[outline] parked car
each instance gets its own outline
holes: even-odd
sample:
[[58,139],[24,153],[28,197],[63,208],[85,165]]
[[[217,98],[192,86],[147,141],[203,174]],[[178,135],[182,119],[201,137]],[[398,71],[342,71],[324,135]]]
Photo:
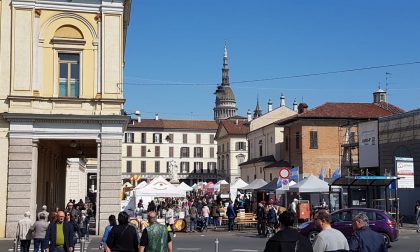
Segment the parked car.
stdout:
[[[385,211],[383,210],[368,208],[349,208],[336,211],[331,214],[332,224],[331,222],[332,227],[341,231],[349,240],[353,232],[352,225],[352,220],[355,215],[361,212],[365,213],[369,219],[369,225],[371,229],[383,235],[384,238],[387,245],[390,246],[390,243],[398,240],[399,232],[396,221]],[[300,224],[298,228],[301,234],[308,237],[312,244],[320,231],[315,226],[313,222],[310,221]]]

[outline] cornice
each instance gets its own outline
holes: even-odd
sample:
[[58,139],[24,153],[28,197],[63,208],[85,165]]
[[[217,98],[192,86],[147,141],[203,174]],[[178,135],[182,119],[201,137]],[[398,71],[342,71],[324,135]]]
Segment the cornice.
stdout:
[[19,96],[9,95],[8,97],[7,95],[7,100],[28,100],[49,101],[54,101],[61,102],[59,101],[75,103],[82,102],[97,102],[118,103],[125,103],[126,99],[110,99],[102,98],[98,99],[94,98],[75,98],[67,97],[69,98],[63,97],[52,97],[32,96]]
[[12,6],[16,8],[23,8],[34,9],[32,8],[47,10],[52,10],[67,11],[76,12],[105,13],[117,13],[122,14],[124,11],[124,3],[117,1],[110,2],[96,1],[99,3],[95,3],[65,2],[61,2],[41,0],[12,0]]
[[113,115],[80,115],[50,114],[40,114],[18,113],[3,113],[2,115],[4,119],[8,120],[10,122],[30,122],[55,123],[70,124],[74,123],[93,124],[105,124],[124,124],[128,123],[129,118],[127,116]]

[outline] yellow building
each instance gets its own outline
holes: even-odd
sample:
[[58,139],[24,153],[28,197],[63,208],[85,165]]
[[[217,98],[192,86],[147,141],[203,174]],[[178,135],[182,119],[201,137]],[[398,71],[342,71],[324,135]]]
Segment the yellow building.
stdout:
[[122,136],[127,119],[120,114],[124,103],[123,90],[123,71],[125,40],[130,14],[130,0],[97,0],[71,1],[29,0],[1,0],[0,15],[0,108],[2,115],[0,122],[0,202],[0,237],[14,237],[17,221],[22,218],[24,212],[30,210],[33,217],[44,203],[51,210],[65,205],[65,194],[66,160],[70,158],[96,158],[98,162],[98,184],[97,207],[98,231],[102,232],[107,222],[108,215],[118,213],[119,209],[119,195],[121,168],[121,146]]

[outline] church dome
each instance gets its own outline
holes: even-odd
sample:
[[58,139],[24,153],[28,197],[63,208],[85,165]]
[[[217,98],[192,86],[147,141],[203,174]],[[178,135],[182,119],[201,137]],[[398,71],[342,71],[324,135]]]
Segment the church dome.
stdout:
[[215,93],[216,95],[216,99],[220,101],[227,100],[235,100],[235,97],[233,92],[230,86],[227,86],[219,85]]

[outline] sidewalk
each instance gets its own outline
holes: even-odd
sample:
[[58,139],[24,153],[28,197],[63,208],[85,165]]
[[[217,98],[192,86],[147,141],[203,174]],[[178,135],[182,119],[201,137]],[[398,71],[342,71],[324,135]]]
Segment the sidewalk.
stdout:
[[414,230],[414,232],[417,228],[417,224],[407,223],[402,223],[402,227],[401,225],[400,229],[409,230]]

